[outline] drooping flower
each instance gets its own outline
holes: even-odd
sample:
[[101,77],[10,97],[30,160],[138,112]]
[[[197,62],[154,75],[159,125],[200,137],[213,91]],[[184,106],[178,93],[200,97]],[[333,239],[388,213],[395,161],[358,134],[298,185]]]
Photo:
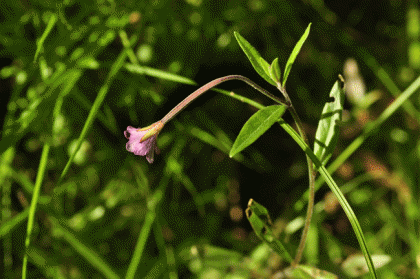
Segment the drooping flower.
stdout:
[[161,121],[159,121],[147,127],[143,128],[135,128],[131,126],[128,126],[126,131],[124,131],[125,137],[129,140],[126,145],[126,150],[133,153],[136,155],[142,156],[146,156],[146,158],[149,163],[153,163],[154,159],[154,153],[160,153],[156,143],[157,136],[164,125]]
[[156,138],[163,126],[195,99],[205,92],[223,82],[230,80],[240,80],[250,85],[265,95],[279,103],[284,105],[289,106],[288,101],[283,101],[278,98],[256,84],[247,78],[239,75],[230,75],[216,79],[204,85],[189,95],[168,113],[159,121],[145,128],[136,128],[128,126],[126,131],[124,133],[125,137],[129,140],[126,146],[127,151],[132,152],[136,155],[145,156],[149,163],[154,162],[154,152],[159,153],[159,150],[156,144]]

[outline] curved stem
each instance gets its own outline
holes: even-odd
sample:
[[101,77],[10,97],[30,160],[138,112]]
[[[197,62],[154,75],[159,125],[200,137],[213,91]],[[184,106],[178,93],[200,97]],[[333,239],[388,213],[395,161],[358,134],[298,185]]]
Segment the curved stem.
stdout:
[[[249,79],[240,75],[230,75],[216,79],[206,84],[195,91],[188,96],[161,119],[163,125],[173,118],[195,99],[204,93],[223,82],[230,80],[240,80],[248,84],[271,99],[280,104],[285,105],[288,107],[296,124],[299,133],[307,145],[310,145],[303,127],[302,123],[296,111],[293,106],[289,97],[284,87],[279,83],[277,87],[286,99],[284,101],[272,94]],[[307,215],[299,246],[294,260],[292,264],[294,266],[300,263],[306,241],[313,213],[315,190],[315,181],[316,173],[313,166],[313,162],[307,154],[306,156],[308,165],[309,179],[309,194]]]
[[[312,217],[313,213],[315,193],[315,185],[316,171],[314,170],[313,163],[309,156],[306,153],[307,165],[308,163],[309,187],[309,192],[308,203],[307,214],[301,238],[294,261],[292,262],[292,266],[296,266],[300,261],[302,257]],[[279,84],[278,88],[284,96],[289,106],[288,108],[296,124],[298,131],[305,143],[309,146],[309,142],[305,132],[303,128],[302,123],[286,91],[286,89]]]
[[175,116],[190,103],[196,98],[210,89],[226,81],[233,80],[239,80],[244,82],[248,84],[260,92],[276,102],[280,104],[288,106],[288,102],[282,100],[276,96],[272,94],[251,80],[243,76],[239,75],[230,75],[228,76],[222,77],[214,80],[206,84],[195,91],[188,96],[161,119],[162,123],[165,124]]
[[[304,228],[303,229],[301,238],[294,261],[293,260],[292,265],[297,265],[301,260],[305,245],[313,213],[315,193],[315,185],[316,171],[314,170],[313,163],[309,156],[307,154],[306,157],[308,166],[309,184],[309,192],[307,212]],[[294,119],[297,126],[299,132],[307,145],[309,145],[309,142],[301,124],[300,118],[292,105],[289,109]]]

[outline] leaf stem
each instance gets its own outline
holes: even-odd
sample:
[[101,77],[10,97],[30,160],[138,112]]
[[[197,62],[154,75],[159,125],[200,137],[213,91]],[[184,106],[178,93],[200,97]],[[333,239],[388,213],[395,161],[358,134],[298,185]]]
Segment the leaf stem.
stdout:
[[243,76],[239,75],[228,75],[230,76],[225,76],[214,80],[206,84],[195,91],[188,96],[176,106],[168,113],[161,120],[163,124],[167,123],[169,121],[180,112],[189,104],[195,99],[210,89],[226,81],[233,80],[239,80],[244,82],[276,102],[283,105],[289,106],[288,102],[282,100],[276,96],[272,94],[251,80]]

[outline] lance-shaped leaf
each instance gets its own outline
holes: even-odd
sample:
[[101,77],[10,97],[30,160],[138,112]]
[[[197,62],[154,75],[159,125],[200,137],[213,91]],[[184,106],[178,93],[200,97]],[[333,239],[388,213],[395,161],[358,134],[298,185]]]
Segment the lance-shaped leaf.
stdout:
[[282,243],[275,236],[271,229],[272,223],[267,209],[263,205],[259,204],[251,199],[248,204],[248,208],[246,210],[246,215],[253,229],[257,236],[265,242],[279,255],[288,262],[292,262],[292,258],[287,250]]
[[262,67],[265,74],[270,77],[271,76],[270,73],[270,65],[264,58],[260,57],[259,60],[260,64]]
[[278,58],[275,58],[270,66],[270,75],[271,77],[275,82],[280,83],[281,77],[281,72],[278,60]]
[[240,46],[244,52],[247,56],[252,65],[259,75],[265,79],[266,81],[275,86],[276,86],[276,84],[271,78],[268,71],[269,70],[269,66],[270,64],[264,60],[255,48],[244,38],[237,32],[234,32],[235,37]]
[[337,143],[339,134],[339,126],[341,122],[344,98],[344,94],[343,89],[344,85],[344,81],[340,75],[341,80],[337,80],[332,89],[330,93],[330,97],[334,98],[334,102],[327,102],[324,107],[322,113],[318,126],[315,137],[314,152],[322,163],[324,166],[330,158],[335,147]]
[[277,120],[282,116],[286,109],[286,107],[282,105],[274,105],[263,108],[250,117],[250,119],[244,124],[230,151],[229,156],[232,157],[250,145],[269,129]]
[[302,36],[295,46],[292,52],[287,61],[283,77],[283,87],[285,87],[286,82],[289,74],[290,74],[291,69],[294,62],[301,49],[309,34],[311,23],[310,23]]

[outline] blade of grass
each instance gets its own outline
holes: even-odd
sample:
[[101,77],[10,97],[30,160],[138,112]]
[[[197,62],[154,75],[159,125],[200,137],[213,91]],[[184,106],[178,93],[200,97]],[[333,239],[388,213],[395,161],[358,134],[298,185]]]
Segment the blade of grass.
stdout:
[[[132,44],[128,38],[128,37],[125,31],[124,30],[120,30],[119,33],[120,38],[123,45],[127,53],[127,55],[129,59],[132,64],[139,65],[139,63],[137,57],[131,47]],[[136,39],[133,41],[137,41],[137,36],[134,36],[136,37],[131,39]]]
[[168,269],[168,277],[171,279],[177,279],[179,278],[176,265],[176,261],[173,247],[172,246],[168,246],[166,249],[165,253],[166,255]]
[[161,276],[163,273],[165,269],[165,263],[166,263],[164,259],[158,259],[153,265],[153,267],[152,267],[144,278],[145,279],[149,279],[162,278]]
[[[112,132],[117,135],[118,130],[113,117],[111,114],[109,118],[106,114],[106,109],[104,113],[100,111],[99,111],[97,115],[98,120],[106,127]],[[89,111],[92,106],[92,103],[88,100],[86,96],[79,91],[79,90],[75,89],[69,97],[79,103],[81,107]]]
[[352,209],[344,196],[338,186],[333,179],[326,169],[319,160],[314,153],[294,129],[283,120],[280,120],[279,123],[282,128],[296,141],[301,148],[312,160],[315,165],[319,170],[318,170],[325,180],[333,193],[334,193],[343,209],[348,217],[351,224],[355,233],[365,258],[372,278],[377,278],[375,269],[373,263],[372,259],[366,245],[366,241],[359,223]]
[[[416,92],[420,89],[420,76],[392,103],[392,104],[388,106],[376,120],[367,124],[362,134],[353,141],[329,166],[327,170],[331,175],[354,153],[364,142],[376,130],[393,114]],[[299,202],[297,203],[297,207],[303,207],[303,202],[307,199],[308,191],[306,191],[303,195]],[[316,182],[316,190],[322,186],[325,181],[323,177],[319,177]]]
[[16,215],[12,218],[4,222],[0,225],[0,239],[6,235],[12,232],[13,232],[13,230],[27,218],[29,213],[29,208],[28,208]]
[[[401,95],[401,91],[386,71],[377,61],[374,56],[373,56],[365,49],[359,46],[358,47],[358,52],[362,57],[362,61],[364,61],[368,67],[372,70],[375,75],[395,98],[399,97]],[[420,114],[411,101],[407,100],[408,101],[402,104],[402,105],[406,112],[412,117],[417,120],[418,123],[420,123]]]
[[61,184],[61,183],[68,171],[79,149],[87,135],[87,134],[90,129],[109,90],[109,87],[119,71],[122,67],[127,56],[126,51],[122,51],[112,66],[110,72],[107,77],[104,85],[100,89],[98,94],[93,104],[79,137],[77,141],[76,147],[74,151],[70,157],[66,165],[61,174],[58,183],[57,181],[57,186]]
[[[124,67],[130,72],[134,73],[147,75],[167,80],[184,84],[193,85],[198,85],[194,80],[188,78],[163,71],[143,66],[136,65],[127,63]],[[212,88],[211,90],[225,95],[243,102],[260,109],[265,107],[264,106],[250,99],[237,94],[234,92],[216,88]]]
[[29,248],[31,236],[33,229],[36,209],[40,193],[42,183],[46,169],[48,158],[50,146],[47,142],[43,148],[40,162],[37,175],[33,194],[29,211],[28,218],[27,233],[25,241],[25,251],[22,267],[22,279],[25,279],[27,275],[27,269],[28,255],[26,251]]
[[190,79],[182,76],[149,67],[126,63],[124,66],[127,71],[138,74],[144,75],[148,75],[154,77],[181,83],[185,84],[196,85],[196,83]]
[[41,95],[33,105],[34,108],[23,111],[17,121],[15,119],[12,115],[7,115],[5,119],[14,119],[11,121],[5,121],[4,123],[13,123],[8,125],[6,124],[4,126],[0,143],[0,153],[2,153],[8,148],[15,145],[30,129],[30,126],[36,123],[40,123],[46,121],[57,98],[58,93],[55,89],[68,79],[69,77],[68,73],[64,73],[64,70],[60,70],[45,83],[52,84],[46,92]]
[[365,139],[369,137],[377,129],[403,105],[420,87],[420,76],[394,101],[394,102],[385,109],[382,113],[376,120],[372,122],[367,124],[364,129],[363,134],[361,135],[352,142],[329,167],[330,172],[335,172],[339,166],[347,160],[350,155],[354,153],[356,149],[358,149]]
[[41,37],[38,41],[36,50],[33,62],[35,63],[42,48],[45,41],[49,34],[52,30],[57,21],[57,15],[55,14],[51,14],[49,21],[45,30]]
[[74,233],[61,224],[59,220],[52,216],[50,216],[50,220],[51,220],[54,226],[66,241],[83,257],[95,268],[103,274],[105,278],[112,279],[118,279],[121,277],[113,271],[111,267],[107,264],[105,260],[101,258],[99,254],[94,251],[94,250],[84,243],[78,238],[76,237]]
[[31,246],[28,250],[27,252],[28,256],[33,264],[38,268],[40,269],[42,273],[51,275],[49,276],[53,278],[52,273],[54,269],[59,269],[60,267],[59,260],[59,256],[57,257],[51,257],[49,256],[47,251]]
[[149,235],[152,225],[156,217],[156,211],[155,213],[156,208],[159,204],[163,197],[163,193],[161,189],[158,189],[154,194],[148,203],[148,211],[145,217],[145,220],[138,238],[136,246],[130,263],[125,277],[126,279],[130,279],[134,278],[140,262],[143,252],[145,248],[147,239]]
[[[357,42],[352,37],[345,33],[335,25],[329,22],[326,22],[330,28],[324,31],[328,32],[331,37],[338,38],[343,47],[355,55],[361,58],[357,60],[363,61],[371,69],[374,74],[383,84],[390,93],[396,98],[400,95],[401,91],[384,68],[378,62],[374,56],[370,54],[368,50]],[[420,124],[420,114],[411,101],[407,100],[403,105],[404,110]],[[355,48],[357,51],[355,52]]]

